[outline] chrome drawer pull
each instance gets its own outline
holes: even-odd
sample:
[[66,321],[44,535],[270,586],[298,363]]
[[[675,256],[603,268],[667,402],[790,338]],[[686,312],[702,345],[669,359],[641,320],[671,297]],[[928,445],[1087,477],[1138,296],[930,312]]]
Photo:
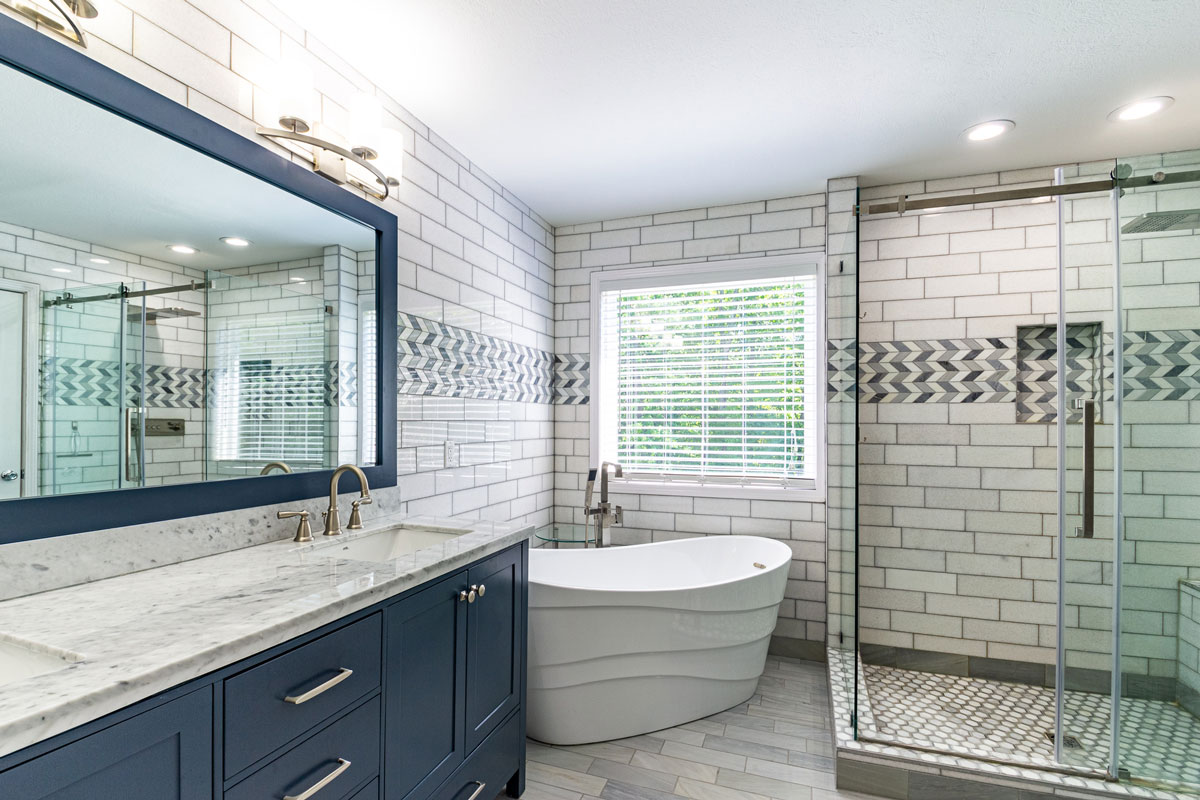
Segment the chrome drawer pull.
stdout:
[[476,800],[484,790],[486,786],[486,783],[478,781],[473,781],[479,786],[470,796],[467,800]]
[[346,668],[341,668],[338,675],[300,695],[292,695],[284,697],[284,702],[298,705],[308,701],[327,691],[348,678],[353,674],[353,670]]
[[319,781],[303,792],[298,795],[287,795],[282,800],[308,800],[347,770],[351,765],[350,761],[342,758],[338,758],[339,766]]

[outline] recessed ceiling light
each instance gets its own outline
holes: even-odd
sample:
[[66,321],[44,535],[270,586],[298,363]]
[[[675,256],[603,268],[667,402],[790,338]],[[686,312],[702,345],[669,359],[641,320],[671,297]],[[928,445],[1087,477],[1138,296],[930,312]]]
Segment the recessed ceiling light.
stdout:
[[220,240],[229,246],[238,247],[246,247],[251,244],[248,240],[238,237],[224,237]]
[[101,258],[91,258],[89,262],[102,265],[106,265],[111,263],[109,260]]
[[1015,123],[1010,120],[999,119],[985,122],[967,128],[962,134],[970,141],[984,141],[996,138],[1011,130],[1015,127]]
[[58,273],[71,273],[71,269],[60,267],[54,267],[51,271]]
[[182,244],[169,245],[170,250],[176,253],[186,255],[191,255],[197,253],[196,249],[190,246]]
[[1158,96],[1135,101],[1120,107],[1111,112],[1108,116],[1109,121],[1123,122],[1139,120],[1163,111],[1174,103],[1174,98],[1167,96]]

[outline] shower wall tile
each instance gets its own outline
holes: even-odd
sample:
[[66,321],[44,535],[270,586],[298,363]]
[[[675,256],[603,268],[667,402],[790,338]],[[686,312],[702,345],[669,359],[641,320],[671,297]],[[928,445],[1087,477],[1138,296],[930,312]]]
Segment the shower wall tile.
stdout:
[[[1057,509],[1053,342],[1024,337],[1024,328],[1054,331],[1057,311],[1055,203],[1015,203],[863,221],[862,273],[864,303],[860,454],[862,640],[868,643],[1033,663],[1054,661]],[[1126,509],[1125,623],[1140,633],[1125,642],[1125,671],[1157,678],[1185,674],[1176,661],[1176,630],[1182,629],[1178,580],[1200,577],[1200,554],[1174,547],[1189,540],[1200,510],[1200,468],[1190,430],[1199,421],[1200,323],[1195,308],[1200,276],[1190,262],[1194,236],[1183,232],[1164,237],[1125,238],[1122,254],[1126,312],[1124,393]],[[1108,418],[1113,388],[1111,199],[1100,196],[1066,200],[1065,301],[1076,338],[1067,378],[1078,391],[1098,395]],[[1097,430],[1097,532],[1095,540],[1068,539],[1067,587],[1068,663],[1075,671],[1110,669],[1112,525],[1112,420],[1104,417]],[[962,402],[942,384],[962,374],[984,381],[1008,374],[990,364],[910,355],[933,347],[931,342],[999,339],[1017,368],[1012,396]],[[980,177],[969,186],[1049,185],[1052,169]],[[1068,527],[1078,525],[1078,440],[1073,438],[1067,501]],[[1138,189],[1121,198],[1124,219],[1156,207],[1155,190]],[[863,189],[864,199],[933,191],[933,182]],[[1200,154],[1148,157],[1146,169],[1167,161],[1196,164]],[[1067,180],[1096,171],[1086,166],[1066,167]],[[904,297],[888,301],[892,287]],[[1097,386],[1096,351],[1102,364]]]
[[[690,209],[556,228],[555,233],[555,404],[554,408],[555,522],[580,524],[587,470],[596,466],[590,453],[588,379],[590,352],[590,277],[597,270],[804,252],[823,252],[826,248],[826,193],[820,193],[719,207]],[[701,535],[751,534],[783,539],[793,546],[794,557],[775,635],[822,643],[826,630],[826,503],[717,501],[701,496],[621,494],[614,500],[625,508],[626,525],[611,529],[614,543],[629,544]],[[831,312],[828,391],[845,397],[853,386],[853,325],[835,331]],[[830,277],[827,293],[831,299],[853,294],[853,246],[842,238],[835,243],[841,264],[840,278]],[[855,186],[852,181],[835,198],[839,214],[848,218]],[[853,320],[854,312],[838,312],[837,321]],[[830,493],[841,486],[830,471]]]

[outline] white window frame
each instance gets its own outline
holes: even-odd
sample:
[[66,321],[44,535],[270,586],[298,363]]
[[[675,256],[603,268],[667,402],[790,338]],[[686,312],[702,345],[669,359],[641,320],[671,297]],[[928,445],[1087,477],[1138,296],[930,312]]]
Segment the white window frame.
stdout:
[[[603,390],[601,362],[601,295],[607,291],[692,285],[704,283],[777,278],[793,275],[814,275],[818,305],[815,322],[818,357],[816,366],[817,398],[811,417],[813,435],[810,448],[806,446],[806,458],[811,457],[816,473],[812,486],[774,486],[764,483],[737,484],[682,477],[669,480],[651,480],[635,478],[614,479],[618,491],[628,493],[701,497],[822,502],[826,498],[827,470],[825,420],[827,399],[826,284],[825,255],[820,253],[799,253],[785,255],[592,272],[590,291],[590,403],[589,424],[591,460],[598,465],[600,459],[600,439],[602,416],[599,403]],[[809,437],[809,424],[806,418],[805,437]]]

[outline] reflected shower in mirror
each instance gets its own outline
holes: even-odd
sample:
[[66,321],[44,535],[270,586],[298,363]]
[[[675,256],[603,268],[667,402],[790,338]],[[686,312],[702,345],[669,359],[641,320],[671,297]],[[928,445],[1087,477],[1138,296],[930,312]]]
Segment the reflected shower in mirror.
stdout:
[[13,69],[0,67],[0,95],[24,113],[0,116],[0,168],[7,188],[0,196],[0,499],[59,495],[327,469],[341,463],[376,464],[375,408],[374,377],[376,232]]

